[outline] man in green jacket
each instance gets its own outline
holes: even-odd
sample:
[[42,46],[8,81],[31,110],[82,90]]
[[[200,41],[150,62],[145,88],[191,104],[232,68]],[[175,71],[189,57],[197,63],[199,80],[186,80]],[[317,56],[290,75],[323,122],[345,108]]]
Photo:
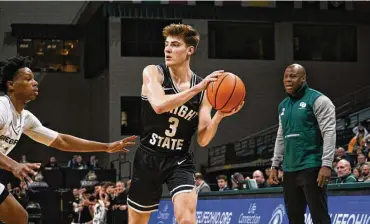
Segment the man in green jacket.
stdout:
[[321,93],[308,87],[306,80],[306,71],[300,64],[292,64],[285,69],[283,82],[287,96],[279,105],[279,124],[272,162],[272,168],[270,176],[270,184],[278,184],[278,168],[281,162],[284,172],[284,178],[283,185],[285,202],[288,218],[291,224],[304,224],[304,214],[308,204],[314,224],[330,224],[331,222],[328,212],[327,193],[326,185],[331,175],[331,168],[334,157],[336,141],[336,128],[335,107],[329,98],[325,96]]
[[357,178],[351,173],[351,167],[350,163],[347,160],[343,159],[338,162],[336,167],[337,169],[337,174],[338,178],[336,179],[334,183],[338,184],[341,183],[350,183],[357,182]]

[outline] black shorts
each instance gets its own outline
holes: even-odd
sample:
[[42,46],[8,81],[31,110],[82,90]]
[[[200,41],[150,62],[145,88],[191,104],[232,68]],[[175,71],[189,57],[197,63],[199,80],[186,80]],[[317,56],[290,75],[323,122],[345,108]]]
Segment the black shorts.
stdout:
[[8,190],[7,189],[7,184],[11,182],[14,178],[13,174],[11,172],[1,169],[0,170],[0,204],[4,201],[9,194]]
[[190,192],[195,188],[195,180],[194,176],[195,172],[195,164],[191,154],[183,155],[158,155],[158,153],[152,151],[144,146],[140,146],[137,150],[135,155],[133,167],[133,175],[127,201],[129,206],[134,210],[138,212],[145,213],[153,212],[158,210],[159,202],[162,195],[162,186],[165,182],[172,198],[179,193]]
[[4,201],[9,194],[8,190],[7,190],[6,186],[0,183],[0,204]]

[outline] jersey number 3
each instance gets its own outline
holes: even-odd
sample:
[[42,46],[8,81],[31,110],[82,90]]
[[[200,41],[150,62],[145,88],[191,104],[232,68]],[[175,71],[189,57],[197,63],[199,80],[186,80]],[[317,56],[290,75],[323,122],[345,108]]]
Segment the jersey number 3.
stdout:
[[179,123],[179,119],[174,117],[170,117],[168,121],[169,121],[170,124],[169,129],[166,129],[165,134],[166,136],[171,137],[175,136]]

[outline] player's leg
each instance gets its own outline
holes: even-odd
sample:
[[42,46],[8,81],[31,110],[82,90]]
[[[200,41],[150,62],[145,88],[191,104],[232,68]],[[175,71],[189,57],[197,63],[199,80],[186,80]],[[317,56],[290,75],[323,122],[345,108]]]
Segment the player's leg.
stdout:
[[177,162],[176,158],[173,164],[172,169],[166,180],[167,185],[171,195],[174,206],[174,211],[176,219],[179,224],[196,224],[196,214],[195,216],[197,201],[197,193],[195,187],[195,178],[194,180],[195,167],[194,163],[190,160],[182,162],[179,166],[178,161],[183,161],[183,159],[179,159]]
[[8,192],[3,184],[0,184],[0,220],[6,223],[23,224],[27,224],[28,222],[28,214],[25,210],[17,201],[12,195],[8,193]]
[[307,204],[304,192],[303,191],[302,187],[298,181],[298,172],[284,172],[283,189],[284,198],[286,210],[287,210],[287,214],[289,221],[290,224],[303,224],[305,223],[304,219],[304,215],[306,210]]
[[317,179],[320,168],[312,168],[302,171],[302,179],[304,175],[305,184],[304,184],[303,188],[309,208],[311,216],[313,223],[326,224],[330,224],[331,220],[328,212],[327,191],[327,186],[322,187],[322,188],[318,186]]
[[128,209],[128,224],[147,224],[149,221],[151,213],[144,213],[136,211],[130,207]]
[[195,212],[196,214],[197,197],[197,193],[195,187],[192,191],[188,192],[183,192],[178,194],[173,197],[174,209],[174,211],[176,219],[179,224],[194,224],[196,223],[196,219]]
[[139,148],[138,147],[135,157],[133,167],[133,175],[131,181],[131,185],[128,194],[127,202],[128,206],[128,224],[147,224],[149,220],[151,213],[158,210],[159,203],[162,192],[162,188],[163,180],[161,177],[162,173],[159,166],[162,161],[160,161],[160,157],[146,153],[146,152]]

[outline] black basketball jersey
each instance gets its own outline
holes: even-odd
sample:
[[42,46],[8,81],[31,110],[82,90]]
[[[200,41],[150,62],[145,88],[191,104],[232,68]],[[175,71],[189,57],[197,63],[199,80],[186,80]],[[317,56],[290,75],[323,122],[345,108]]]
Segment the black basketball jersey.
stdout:
[[[198,126],[198,114],[200,106],[204,96],[204,90],[196,95],[184,104],[168,112],[157,114],[152,107],[146,96],[142,96],[142,101],[141,120],[142,124],[141,135],[141,145],[160,153],[180,153],[178,154],[189,152],[191,139]],[[175,94],[180,92],[173,83],[169,70],[163,63],[156,66],[162,73],[164,77],[162,85],[165,94]],[[190,88],[199,83],[202,79],[194,73],[192,73]]]

